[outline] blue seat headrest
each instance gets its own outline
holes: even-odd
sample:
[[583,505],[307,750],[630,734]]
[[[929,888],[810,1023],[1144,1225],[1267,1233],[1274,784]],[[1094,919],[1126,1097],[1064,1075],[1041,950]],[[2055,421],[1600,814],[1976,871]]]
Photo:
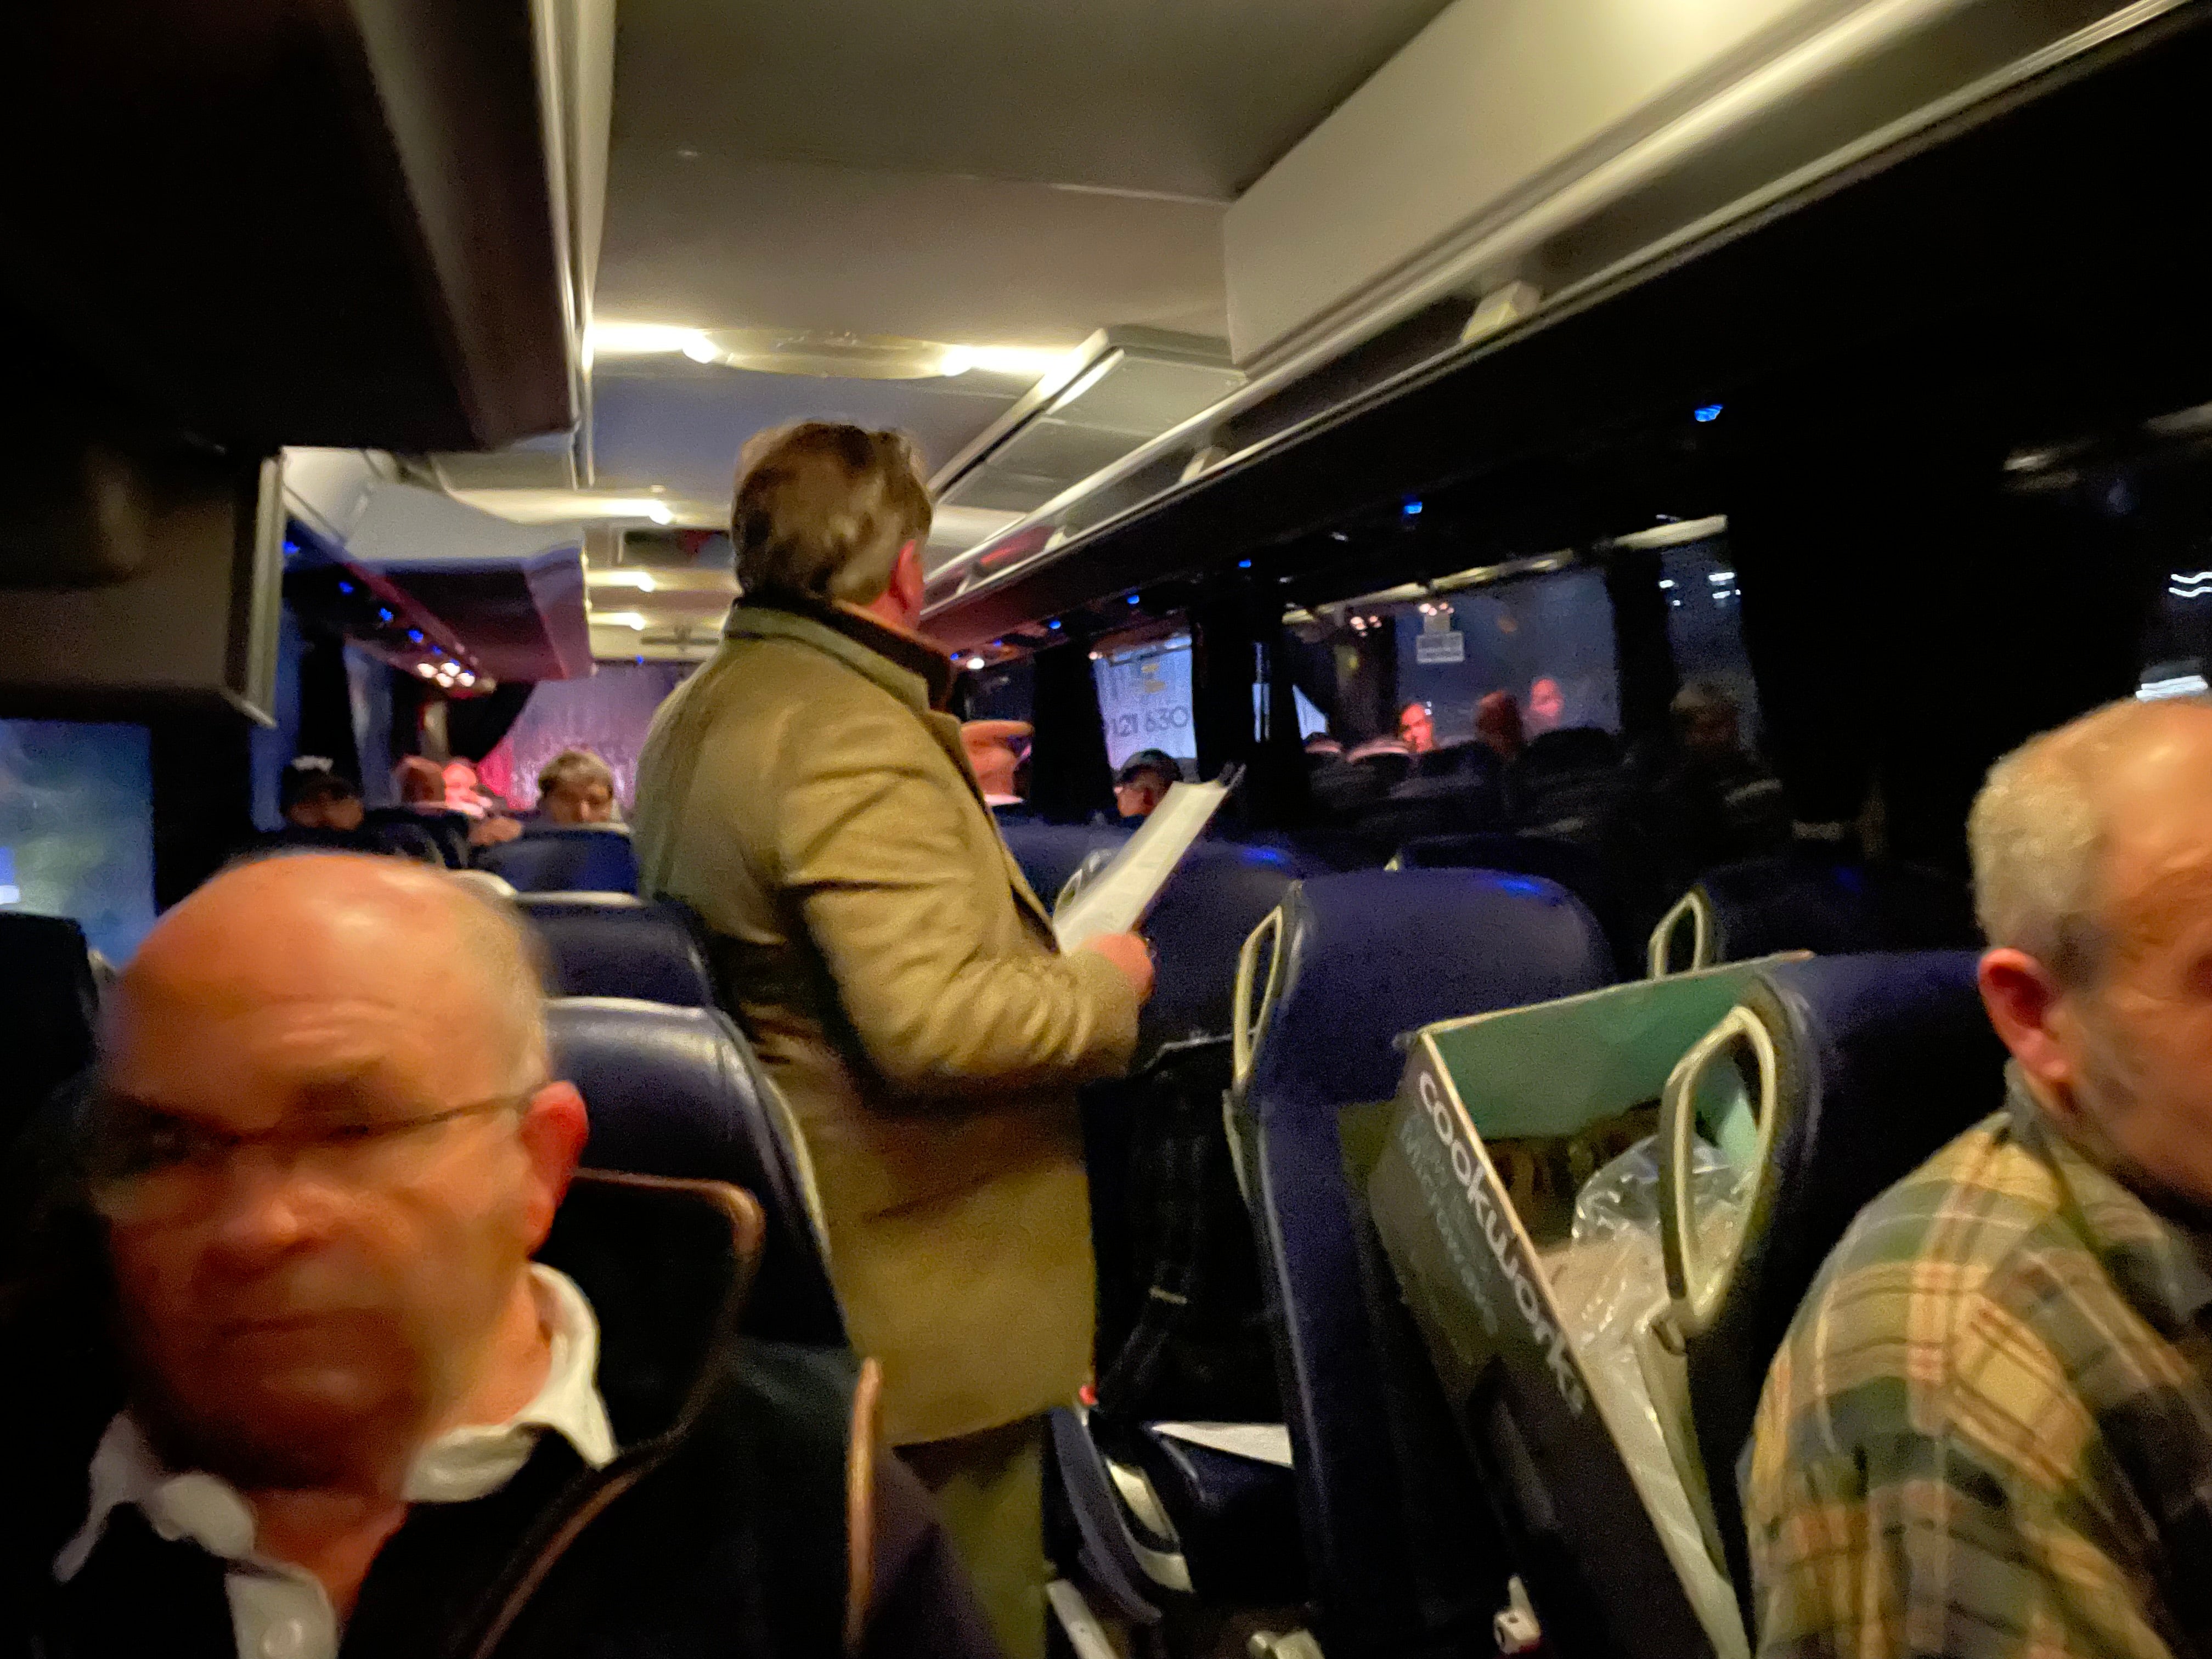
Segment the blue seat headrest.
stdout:
[[560,827],[533,829],[512,842],[477,849],[474,866],[505,879],[520,892],[635,892],[638,884],[638,870],[630,837],[620,830]]
[[797,1133],[770,1081],[726,1015],[711,1008],[684,1008],[617,999],[574,998],[549,1004],[548,1022],[555,1075],[574,1083],[584,1097],[592,1123],[583,1162],[588,1166],[623,1173],[726,1182],[755,1194],[768,1223],[762,1261],[743,1322],[745,1330],[763,1339],[840,1346],[847,1340],[793,1139]]
[[1563,887],[1536,877],[1478,869],[1358,871],[1303,881],[1285,898],[1279,994],[1257,1042],[1245,1094],[1249,1110],[1263,1121],[1326,1113],[1331,1136],[1337,1108],[1394,1096],[1406,1060],[1395,1036],[1437,1021],[1599,988],[1613,976],[1609,948],[1589,910]]
[[1714,961],[1741,961],[1785,951],[1808,950],[1825,954],[1971,947],[1978,939],[1966,884],[1940,873],[1904,866],[1867,865],[1806,849],[1714,868],[1698,878],[1712,909]]
[[1158,1044],[1198,1036],[1223,1036],[1230,1030],[1237,961],[1247,936],[1281,901],[1293,882],[1328,870],[1317,858],[1294,848],[1203,840],[1193,846],[1161,893],[1144,926],[1158,967],[1154,994],[1140,1015],[1139,1054],[1150,1054]]
[[1987,1020],[1976,987],[1977,953],[1966,950],[1830,957],[1771,965],[1750,983],[1742,1000],[1774,1037],[1778,1066],[1774,1125],[1765,1183],[1755,1203],[1715,1323],[1687,1345],[1692,1415],[1723,1539],[1740,1589],[1748,1583],[1735,1474],[1769,1364],[1819,1269],[1861,1209],[1964,1130],[2002,1104],[2004,1051]]
[[0,1150],[3,1150],[52,1092],[92,1062],[98,1001],[86,936],[74,920],[16,911],[0,911],[0,1035],[4,1035],[9,1059],[7,1078],[0,1086]]
[[715,1000],[711,975],[698,941],[684,915],[672,907],[617,892],[517,893],[514,902],[546,948],[551,994],[561,996],[618,996],[688,1007],[714,1006]]
[[1066,825],[1039,823],[1002,823],[1000,827],[1005,842],[1036,895],[1049,911],[1063,886],[1092,853],[1102,848],[1116,853],[1131,832],[1117,826]]

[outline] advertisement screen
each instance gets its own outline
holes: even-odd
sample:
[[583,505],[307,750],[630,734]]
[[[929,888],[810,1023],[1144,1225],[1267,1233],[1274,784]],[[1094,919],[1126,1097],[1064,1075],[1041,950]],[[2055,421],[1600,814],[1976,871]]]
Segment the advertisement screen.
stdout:
[[1098,657],[1093,665],[1109,762],[1116,769],[1138,750],[1155,748],[1181,760],[1196,762],[1197,753],[1193,718],[1190,640],[1187,635]]

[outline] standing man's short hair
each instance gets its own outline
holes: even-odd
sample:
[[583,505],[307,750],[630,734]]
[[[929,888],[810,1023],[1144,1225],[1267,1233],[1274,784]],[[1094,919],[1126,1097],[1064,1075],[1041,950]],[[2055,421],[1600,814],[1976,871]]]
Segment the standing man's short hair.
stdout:
[[928,536],[933,512],[918,454],[910,439],[896,431],[872,431],[850,424],[805,421],[756,434],[740,453],[732,510],[732,531],[737,580],[746,595],[782,594],[869,605],[885,592],[902,547]]

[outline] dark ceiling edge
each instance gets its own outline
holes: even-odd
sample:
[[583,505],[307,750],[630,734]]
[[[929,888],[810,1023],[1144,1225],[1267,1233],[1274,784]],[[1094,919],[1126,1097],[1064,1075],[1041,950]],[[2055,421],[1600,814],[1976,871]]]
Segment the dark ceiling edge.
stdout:
[[[2061,241],[2069,228],[2111,238],[2130,225],[2112,202],[2064,202],[2063,192],[2002,188],[2027,147],[2059,178],[2069,173],[2137,182],[2142,157],[2176,153],[2142,143],[2142,128],[2197,102],[2192,88],[2212,83],[2204,38],[2210,7],[2199,0],[2048,70],[2028,82],[1611,280],[1516,330],[1366,392],[1276,434],[1255,450],[1071,540],[1064,552],[1024,574],[930,614],[927,625],[951,648],[966,648],[1119,592],[1182,578],[1297,536],[1314,523],[1521,461],[1548,447],[1589,442],[1677,404],[1685,409],[1837,345],[1844,319],[1863,340],[2027,287],[2017,246]],[[1897,226],[1935,231],[1911,246],[1912,282],[1901,279]],[[2027,204],[2057,228],[2042,234],[2004,213]]]

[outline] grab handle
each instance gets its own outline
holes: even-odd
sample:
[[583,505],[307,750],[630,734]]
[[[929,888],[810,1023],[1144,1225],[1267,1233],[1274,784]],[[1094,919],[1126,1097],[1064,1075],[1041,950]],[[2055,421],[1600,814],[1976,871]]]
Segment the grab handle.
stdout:
[[[1279,985],[1281,968],[1280,939],[1284,915],[1279,905],[1261,920],[1241,946],[1235,981],[1232,1008],[1232,1092],[1240,1096],[1250,1069],[1254,1047],[1264,1030]],[[1252,996],[1259,955],[1264,943],[1273,944],[1267,979],[1258,1009],[1253,1007]]]
[[1666,1281],[1675,1330],[1685,1338],[1703,1334],[1717,1317],[1727,1277],[1705,1261],[1697,1223],[1692,1180],[1698,1086],[1716,1060],[1740,1043],[1751,1050],[1758,1071],[1757,1147],[1752,1175],[1754,1182],[1763,1178],[1776,1115],[1779,1068],[1772,1036],[1764,1021],[1741,1004],[1734,1007],[1683,1055],[1669,1076],[1662,1091],[1659,1140],[1661,1156],[1660,1222]]
[[1674,936],[1686,917],[1692,925],[1691,959],[1685,971],[1697,971],[1711,965],[1712,940],[1711,911],[1710,902],[1700,888],[1692,887],[1665,913],[1650,933],[1647,949],[1648,977],[1655,979],[1668,976],[1668,965]]

